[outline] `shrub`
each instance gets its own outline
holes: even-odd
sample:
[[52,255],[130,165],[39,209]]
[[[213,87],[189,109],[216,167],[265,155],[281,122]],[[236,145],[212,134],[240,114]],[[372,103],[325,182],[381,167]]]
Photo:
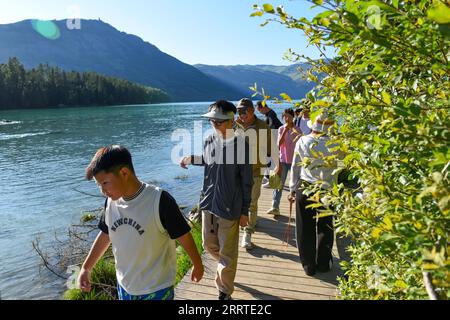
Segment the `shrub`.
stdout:
[[[450,70],[449,59],[450,9],[446,2],[422,0],[362,0],[316,0],[311,2],[323,8],[322,12],[312,19],[291,17],[282,6],[277,7],[267,4],[261,7],[255,6],[254,16],[271,15],[270,21],[277,21],[291,28],[302,30],[309,39],[310,44],[316,46],[322,53],[322,59],[315,61],[294,53],[290,56],[295,60],[306,59],[312,66],[308,78],[320,84],[306,97],[312,104],[312,119],[325,111],[341,121],[340,133],[332,138],[346,155],[342,165],[359,181],[359,190],[349,190],[338,184],[328,193],[319,192],[311,198],[322,200],[324,214],[329,213],[328,205],[334,205],[338,231],[354,239],[350,250],[352,261],[343,265],[347,277],[340,279],[339,290],[343,299],[425,299],[429,297],[448,299],[450,295],[450,250],[449,231],[450,193],[448,172],[450,164],[449,80]],[[337,56],[332,60],[326,57],[325,47],[336,49]]]

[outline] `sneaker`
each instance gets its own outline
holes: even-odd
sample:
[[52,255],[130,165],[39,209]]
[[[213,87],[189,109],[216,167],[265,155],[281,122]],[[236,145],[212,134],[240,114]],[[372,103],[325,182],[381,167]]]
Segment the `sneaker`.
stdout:
[[314,276],[316,274],[316,270],[315,266],[307,265],[303,265],[303,268],[306,274],[306,275],[310,276]]
[[251,234],[246,232],[245,232],[242,238],[241,247],[249,250],[253,248],[253,244],[251,242]]
[[276,208],[272,208],[265,213],[267,214],[277,216],[281,215],[280,214],[280,213],[279,209]]
[[225,293],[221,291],[219,291],[219,294],[218,299],[221,300],[233,300],[231,296],[231,295]]
[[268,180],[267,182],[262,184],[262,187],[268,189],[270,189],[270,184]]

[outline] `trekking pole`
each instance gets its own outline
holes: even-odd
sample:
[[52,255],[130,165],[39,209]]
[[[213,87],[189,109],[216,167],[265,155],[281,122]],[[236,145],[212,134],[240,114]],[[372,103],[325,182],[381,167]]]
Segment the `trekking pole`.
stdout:
[[289,216],[287,228],[285,232],[286,244],[286,252],[287,250],[289,245],[290,237],[290,229],[291,225],[292,213],[293,202],[289,200],[290,206],[289,212]]

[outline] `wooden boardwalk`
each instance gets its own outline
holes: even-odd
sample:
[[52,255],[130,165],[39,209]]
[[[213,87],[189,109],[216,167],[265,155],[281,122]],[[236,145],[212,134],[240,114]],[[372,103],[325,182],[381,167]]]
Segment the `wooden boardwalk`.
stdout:
[[[254,249],[247,251],[243,248],[239,248],[238,268],[235,283],[235,291],[232,296],[234,300],[324,300],[335,299],[338,293],[336,288],[338,275],[343,275],[338,265],[345,254],[344,244],[335,244],[333,251],[333,269],[327,273],[317,273],[314,277],[310,277],[305,274],[299,259],[295,238],[295,208],[293,208],[289,246],[285,243],[287,226],[289,218],[289,204],[286,198],[288,193],[284,191],[280,208],[281,216],[275,218],[264,213],[271,207],[272,190],[263,188],[259,202],[259,213],[256,231],[252,238]],[[202,256],[205,266],[205,274],[201,282],[197,284],[190,281],[190,273],[182,280],[175,290],[175,299],[180,300],[217,300],[218,292],[214,284],[214,280],[217,263],[206,251]]]

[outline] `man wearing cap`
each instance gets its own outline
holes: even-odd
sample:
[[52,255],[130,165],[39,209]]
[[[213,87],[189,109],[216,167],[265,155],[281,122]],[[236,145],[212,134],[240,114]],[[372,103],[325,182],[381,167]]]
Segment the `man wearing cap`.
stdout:
[[236,109],[235,105],[227,101],[222,100],[216,102],[209,107],[209,112],[202,116],[208,118],[215,132],[206,139],[202,156],[189,156],[182,159],[180,165],[184,168],[191,164],[204,166],[204,179],[199,208],[202,212],[202,230],[203,246],[218,262],[215,283],[219,293],[219,300],[231,300],[231,295],[234,290],[234,283],[237,267],[239,240],[239,226],[247,227],[253,180],[253,169],[249,158],[250,154],[249,146],[244,137],[236,136],[233,130],[233,126]]
[[[296,144],[291,170],[290,185],[291,194],[289,198],[290,201],[296,201],[296,236],[300,259],[306,274],[312,277],[317,271],[322,272],[326,272],[330,270],[332,265],[332,251],[334,239],[333,217],[331,216],[316,218],[318,213],[317,208],[306,208],[310,205],[313,204],[303,192],[310,184],[318,184],[323,189],[330,189],[336,182],[338,176],[334,172],[337,167],[337,163],[331,163],[324,158],[338,153],[329,151],[333,146],[327,145],[330,139],[328,135],[334,128],[334,122],[325,116],[319,116],[312,126],[312,133],[301,137]],[[307,157],[308,164],[302,164]]]
[[271,157],[273,162],[278,164],[278,149],[276,144],[273,140],[273,135],[268,125],[262,120],[258,119],[255,115],[255,111],[253,103],[250,99],[246,98],[240,100],[237,106],[239,117],[236,122],[235,129],[237,135],[247,137],[250,145],[250,160],[253,165],[253,180],[254,182],[251,195],[251,202],[249,210],[249,224],[245,229],[241,244],[241,248],[252,249],[253,245],[251,241],[251,235],[254,233],[257,219],[258,202],[261,192],[261,186],[264,172],[268,164],[267,158]]

